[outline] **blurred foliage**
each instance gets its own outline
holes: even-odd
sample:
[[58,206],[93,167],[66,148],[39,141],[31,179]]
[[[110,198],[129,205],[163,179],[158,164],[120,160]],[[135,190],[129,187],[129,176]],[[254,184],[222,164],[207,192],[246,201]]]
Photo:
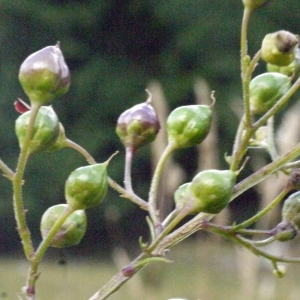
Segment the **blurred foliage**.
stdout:
[[[95,1],[13,0],[1,0],[0,21],[0,65],[1,99],[0,156],[10,167],[15,168],[18,152],[18,147],[14,132],[14,122],[18,115],[14,110],[13,103],[18,97],[27,100],[18,82],[18,69],[23,60],[30,54],[48,45],[52,45],[59,41],[72,74],[72,85],[68,94],[52,104],[65,127],[68,137],[88,149],[98,162],[105,161],[116,149],[121,152],[111,163],[109,171],[112,177],[121,184],[123,175],[124,151],[115,134],[115,123],[121,112],[133,105],[146,100],[145,88],[152,79],[162,83],[170,108],[194,102],[193,87],[196,78],[204,77],[216,93],[219,128],[221,153],[230,152],[233,136],[237,123],[230,106],[241,98],[239,71],[239,46],[240,22],[242,15],[242,2],[238,0],[161,0],[109,0]],[[35,228],[34,234],[38,234],[37,224],[44,210],[51,205],[64,202],[63,184],[69,173],[75,168],[86,163],[78,154],[68,149],[56,153],[36,155],[28,165],[24,195],[31,225]],[[271,1],[268,6],[255,12],[251,21],[249,37],[250,53],[254,54],[258,49],[265,33],[283,29],[298,33],[299,0],[286,1]],[[12,212],[10,183],[5,179],[0,179],[0,218],[0,251],[19,247],[17,240]],[[133,210],[134,206],[117,197],[116,193],[110,192],[104,206],[91,212],[90,225],[94,234],[105,214],[103,207],[117,207],[117,215],[144,220],[144,215]],[[146,198],[150,175],[149,149],[144,149],[137,156],[136,168],[142,165],[143,169],[134,171],[134,181],[137,193]],[[122,222],[122,217],[116,221]]]

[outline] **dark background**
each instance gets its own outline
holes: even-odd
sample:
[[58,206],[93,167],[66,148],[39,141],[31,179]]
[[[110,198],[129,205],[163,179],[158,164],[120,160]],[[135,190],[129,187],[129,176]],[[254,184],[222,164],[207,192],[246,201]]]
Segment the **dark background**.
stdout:
[[[0,158],[14,170],[17,162],[18,146],[14,131],[14,123],[18,115],[12,104],[18,97],[27,100],[18,82],[18,69],[23,60],[30,54],[46,46],[55,44],[59,41],[72,76],[71,90],[63,97],[54,101],[53,106],[65,128],[68,137],[83,146],[101,163],[117,150],[121,153],[115,157],[109,167],[109,175],[121,184],[123,180],[124,150],[115,133],[115,124],[118,117],[124,110],[138,103],[145,101],[147,96],[144,90],[151,81],[156,80],[162,84],[170,109],[180,105],[194,103],[193,84],[198,77],[204,78],[216,93],[217,100],[216,111],[218,118],[220,156],[230,152],[234,134],[238,121],[229,106],[241,98],[239,55],[239,37],[243,6],[240,0],[152,0],[68,1],[0,0],[0,78],[1,82],[0,107]],[[36,245],[40,241],[39,222],[42,214],[49,206],[64,202],[64,182],[71,171],[87,162],[76,153],[68,148],[57,152],[37,155],[30,160],[25,176],[26,180],[24,191],[25,206],[28,210],[28,222]],[[109,251],[114,239],[129,245],[132,240],[136,242],[138,237],[147,234],[145,214],[127,201],[121,199],[111,190],[102,206],[88,210],[89,222],[88,233],[79,247],[70,251],[98,250]],[[300,9],[300,0],[280,1],[273,0],[265,7],[255,12],[250,22],[249,43],[249,52],[252,56],[258,49],[265,34],[282,29],[298,33]],[[0,178],[0,253],[12,253],[20,251],[21,247],[15,228],[12,207],[10,181]],[[137,193],[146,199],[151,175],[148,146],[137,154],[133,177]]]

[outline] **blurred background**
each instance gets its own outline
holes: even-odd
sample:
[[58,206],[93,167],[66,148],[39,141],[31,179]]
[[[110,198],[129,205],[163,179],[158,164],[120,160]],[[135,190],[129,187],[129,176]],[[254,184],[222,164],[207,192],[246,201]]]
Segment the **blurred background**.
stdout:
[[[166,181],[169,194],[182,182],[191,180],[197,170],[209,167],[227,168],[223,154],[231,152],[235,132],[241,112],[241,96],[239,50],[240,28],[243,6],[240,0],[164,0],[122,0],[83,1],[67,0],[63,1],[45,0],[0,0],[0,78],[1,82],[0,133],[0,158],[14,170],[17,162],[18,146],[14,131],[14,121],[19,116],[12,105],[17,98],[27,101],[18,81],[18,70],[25,57],[46,46],[55,44],[59,40],[67,63],[71,71],[72,81],[70,91],[63,97],[54,101],[53,106],[65,128],[67,136],[88,150],[98,162],[104,161],[118,149],[119,154],[110,162],[109,175],[119,183],[123,183],[124,150],[115,133],[115,126],[118,116],[125,110],[147,99],[146,87],[154,94],[156,110],[161,121],[160,146],[164,143],[164,119],[167,112],[181,105],[209,101],[210,90],[214,90],[217,101],[215,108],[215,122],[208,149],[188,149],[175,154],[169,167],[178,175],[171,183]],[[115,250],[120,248],[125,256],[134,257],[138,250],[137,240],[142,235],[146,241],[148,233],[144,212],[126,200],[119,198],[116,192],[110,190],[103,205],[88,211],[89,224],[87,233],[80,246],[60,251],[53,249],[47,254],[49,258],[56,257],[56,262],[72,260],[74,255],[112,260]],[[25,177],[24,193],[25,205],[28,210],[28,224],[32,232],[35,245],[40,242],[39,221],[44,211],[50,206],[64,202],[64,183],[70,172],[87,163],[79,154],[69,149],[64,149],[56,152],[36,155],[29,162]],[[278,1],[271,2],[253,14],[250,24],[249,39],[249,54],[254,55],[259,48],[265,34],[282,29],[298,33],[299,26],[300,0]],[[10,181],[0,177],[0,256],[14,255],[22,258],[21,245],[15,229],[12,207]],[[132,177],[135,192],[146,200],[153,168],[159,154],[152,149],[158,147],[144,147],[138,151],[134,160]],[[260,204],[259,191],[249,191],[227,210],[220,222],[239,222],[254,212]],[[244,172],[243,176],[249,175],[256,167],[258,162],[254,161]],[[264,64],[257,67],[257,73],[264,71]],[[263,152],[257,156],[262,160],[267,159]],[[171,200],[163,206],[168,209],[172,204]],[[222,299],[212,297],[202,299]]]

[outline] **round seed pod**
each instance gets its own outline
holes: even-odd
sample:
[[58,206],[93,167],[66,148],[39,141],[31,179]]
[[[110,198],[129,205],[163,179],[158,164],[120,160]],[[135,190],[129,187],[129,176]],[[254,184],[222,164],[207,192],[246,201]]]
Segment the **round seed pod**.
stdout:
[[[85,234],[87,226],[87,219],[86,214],[84,210],[77,210],[72,213],[65,221],[56,234],[49,245],[57,248],[61,248],[73,246],[79,244]],[[42,217],[40,227],[41,233],[44,240],[48,236],[49,232],[57,220],[69,206],[66,204],[60,204],[51,207],[46,210]]]

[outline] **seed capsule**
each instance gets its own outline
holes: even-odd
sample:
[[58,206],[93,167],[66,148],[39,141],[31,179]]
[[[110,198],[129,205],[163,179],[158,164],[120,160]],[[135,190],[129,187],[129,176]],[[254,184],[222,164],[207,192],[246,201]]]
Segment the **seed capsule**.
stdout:
[[117,123],[116,132],[121,140],[125,147],[132,147],[133,149],[137,149],[151,142],[155,139],[158,132],[160,128],[160,125],[155,111],[149,101],[136,105],[122,113],[118,119]]
[[167,120],[167,125],[168,141],[173,144],[174,148],[185,148],[194,146],[199,144],[205,139],[209,132],[211,127],[212,116],[212,112],[211,107],[204,105],[190,105],[188,106],[183,106],[179,107],[172,111]]
[[[57,248],[61,248],[73,246],[79,244],[83,237],[86,231],[87,225],[87,219],[86,214],[84,210],[77,210],[70,215],[63,224],[58,231],[52,240],[50,245]],[[60,204],[51,207],[43,214],[40,227],[43,239],[44,239],[48,236],[49,232],[57,220],[63,213],[67,209],[68,205],[66,204]]]
[[108,186],[107,166],[108,162],[104,163],[81,167],[72,172],[68,178],[65,185],[65,195],[67,203],[75,210],[81,209],[85,209],[91,207],[99,205],[103,200],[107,192]]
[[261,58],[268,63],[279,66],[287,66],[293,62],[295,58],[295,48],[298,44],[298,36],[295,35],[287,31],[281,30],[276,32],[268,34],[263,38],[261,49]]
[[68,91],[70,84],[70,73],[68,67],[65,62],[62,52],[61,52],[59,44],[46,47],[32,54],[28,57],[25,60],[21,65],[19,73],[19,80],[22,87],[32,103],[38,103],[44,105],[48,103],[56,97],[63,95]]
[[276,104],[279,99],[287,93],[291,86],[291,82],[290,78],[285,75],[279,73],[273,72],[264,73],[258,76],[251,80],[250,85],[250,108],[252,113],[257,114],[261,114],[266,112]]
[[228,204],[232,194],[234,185],[236,181],[236,173],[230,170],[206,170],[197,174],[192,181],[189,187],[190,196],[193,200],[192,201],[193,213],[197,213],[202,212],[214,214],[218,213],[225,208]]
[[[59,121],[57,116],[52,107],[48,106],[42,106],[39,111],[36,118],[33,131],[32,137],[30,143],[29,150],[29,154],[37,153],[49,150],[55,143],[57,138],[59,135]],[[16,134],[18,138],[20,148],[23,148],[24,141],[28,127],[31,111],[29,110],[18,117],[16,121],[15,128]]]

